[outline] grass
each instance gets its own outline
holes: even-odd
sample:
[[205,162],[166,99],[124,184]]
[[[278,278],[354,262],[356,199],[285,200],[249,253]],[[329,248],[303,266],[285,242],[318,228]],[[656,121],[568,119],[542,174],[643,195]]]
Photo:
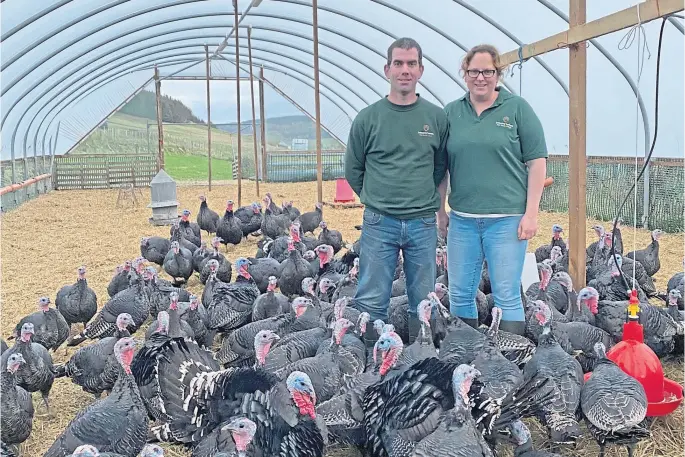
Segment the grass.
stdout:
[[[208,157],[196,156],[169,153],[165,155],[165,169],[170,176],[179,181],[185,181],[206,180],[208,176]],[[232,162],[224,159],[218,159],[212,158],[212,176],[213,180],[232,180]]]

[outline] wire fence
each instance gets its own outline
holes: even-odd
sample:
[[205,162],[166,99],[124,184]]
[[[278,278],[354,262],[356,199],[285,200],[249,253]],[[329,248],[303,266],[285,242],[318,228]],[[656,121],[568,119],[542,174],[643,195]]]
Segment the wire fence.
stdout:
[[[0,212],[5,212],[16,208],[27,201],[49,192],[53,189],[52,173],[50,171],[50,158],[44,161],[42,157],[10,160],[0,162],[0,175],[1,179],[0,202]],[[15,180],[12,179],[13,169],[14,167]]]
[[[315,181],[317,177],[317,160],[315,151],[307,151],[271,152],[267,151],[266,158],[266,182],[300,182]],[[327,150],[322,152],[322,177],[323,181],[333,180],[340,177],[344,177],[344,150]],[[255,179],[254,157],[250,156],[242,156],[242,177],[248,179]],[[233,178],[237,180],[237,158],[233,164]],[[262,169],[261,158],[258,157],[260,172],[260,179],[262,179]]]

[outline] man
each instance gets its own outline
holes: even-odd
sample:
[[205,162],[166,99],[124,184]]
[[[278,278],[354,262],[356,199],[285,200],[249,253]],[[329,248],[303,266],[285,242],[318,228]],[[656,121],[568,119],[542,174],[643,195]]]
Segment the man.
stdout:
[[[362,226],[359,281],[355,302],[359,310],[369,312],[372,321],[381,319],[387,322],[390,296],[399,253],[402,252],[409,306],[409,325],[410,343],[415,340],[421,328],[417,316],[417,305],[433,290],[436,277],[435,255],[437,240],[436,215],[440,202],[437,187],[445,176],[447,161],[445,146],[448,128],[447,118],[443,109],[423,99],[416,92],[416,86],[424,71],[421,48],[415,40],[401,37],[389,47],[384,72],[390,83],[390,90],[387,96],[360,111],[351,126],[345,160],[345,177],[365,207]],[[372,347],[380,336],[372,329],[365,334],[366,345]]]

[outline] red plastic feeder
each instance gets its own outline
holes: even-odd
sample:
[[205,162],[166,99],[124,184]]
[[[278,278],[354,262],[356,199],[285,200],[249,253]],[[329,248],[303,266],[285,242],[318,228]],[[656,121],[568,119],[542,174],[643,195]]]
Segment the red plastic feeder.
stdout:
[[[647,416],[662,416],[672,413],[681,404],[683,397],[683,389],[680,384],[664,377],[663,369],[660,360],[652,350],[644,343],[643,328],[639,321],[638,313],[639,309],[639,303],[637,297],[637,291],[633,290],[629,301],[628,312],[628,320],[624,325],[623,340],[611,348],[607,353],[607,357],[614,362],[625,372],[640,382],[645,390],[648,401]],[[587,373],[585,377],[586,382],[592,373]]]
[[354,192],[345,178],[336,178],[336,194],[334,200],[335,203],[346,203],[355,201]]

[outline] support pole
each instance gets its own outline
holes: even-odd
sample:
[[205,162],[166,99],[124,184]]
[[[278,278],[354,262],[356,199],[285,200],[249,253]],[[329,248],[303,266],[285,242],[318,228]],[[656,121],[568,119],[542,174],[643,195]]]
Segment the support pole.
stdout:
[[239,25],[238,9],[237,0],[233,0],[234,14],[235,47],[236,69],[236,80],[237,128],[237,158],[238,162],[237,167],[237,177],[238,185],[237,198],[239,208],[242,204],[242,164],[241,141],[240,93],[240,66],[238,25]]
[[[575,287],[579,290],[585,286],[586,282],[586,151],[586,81],[587,51],[585,41],[569,46],[569,188],[569,215],[570,235],[569,272]],[[586,0],[570,0],[569,9],[570,28],[586,23]]]
[[205,50],[206,64],[206,85],[207,107],[207,120],[208,150],[208,189],[211,193],[212,185],[212,166],[211,143],[211,111],[210,104],[211,106],[210,89],[210,62],[208,50],[208,45],[204,45]]
[[250,80],[251,107],[252,117],[253,144],[254,154],[255,179],[256,191],[258,197],[260,196],[259,185],[259,166],[257,144],[256,119],[255,114],[254,85],[253,64],[252,59],[251,36],[252,26],[248,27],[248,54],[249,58]]
[[315,111],[316,125],[316,148],[317,170],[317,202],[323,202],[322,179],[322,164],[321,141],[320,97],[319,88],[319,69],[318,46],[318,0],[312,0],[312,11],[313,17],[312,24],[313,28],[314,78]]
[[265,182],[268,179],[267,172],[266,129],[265,104],[264,87],[264,68],[262,65],[260,68],[259,90],[260,104],[260,122],[262,165],[262,178]]
[[158,68],[155,64],[154,74],[156,97],[156,110],[158,134],[158,145],[157,168],[159,170],[165,168],[164,159],[163,138],[163,134],[161,98],[161,81],[160,81]]

